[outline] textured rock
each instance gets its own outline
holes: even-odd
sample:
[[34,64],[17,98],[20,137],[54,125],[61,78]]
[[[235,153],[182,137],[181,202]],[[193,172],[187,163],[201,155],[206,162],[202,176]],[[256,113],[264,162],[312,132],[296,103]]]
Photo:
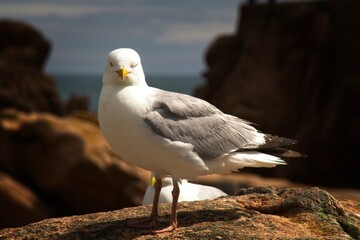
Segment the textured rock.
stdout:
[[264,175],[289,178],[298,182],[339,187],[360,187],[358,173],[359,165],[357,149],[360,144],[360,117],[358,109],[360,109],[360,67],[360,50],[359,46],[360,36],[355,29],[360,29],[359,1],[349,0],[345,1],[322,1],[273,5],[242,6],[237,32],[233,35],[223,36],[215,40],[207,51],[206,60],[208,67],[205,74],[208,84],[200,88],[194,95],[204,98],[226,112],[254,122],[263,131],[293,138],[299,141],[297,149],[307,154],[307,158],[299,160],[289,160],[286,168],[277,168],[263,171]]
[[98,126],[94,122],[70,116],[61,118],[54,115],[43,113],[24,113],[14,110],[0,111],[0,168],[15,178],[25,183],[43,201],[56,211],[55,216],[78,214],[117,209],[141,204],[143,194],[149,177],[148,172],[127,164],[116,156],[106,142],[101,133]]
[[[316,188],[306,189],[253,188],[244,190],[243,195],[234,197],[226,197],[215,200],[192,202],[183,202],[179,204],[179,228],[174,232],[155,235],[151,235],[151,229],[135,229],[126,227],[126,218],[136,218],[149,215],[150,206],[131,208],[116,211],[53,219],[49,219],[20,228],[0,230],[0,239],[155,239],[284,239],[360,239],[360,206],[358,202],[344,201],[338,201],[325,192]],[[160,204],[160,214],[168,216],[171,204]]]
[[[264,186],[269,186],[281,188],[288,188],[295,187],[307,188],[311,187],[304,184],[295,183],[283,178],[265,178],[258,175],[247,173],[231,173],[233,174],[221,175],[216,174],[205,176],[199,177],[195,179],[191,180],[191,182],[216,187],[224,191],[230,195],[235,195],[240,189],[244,188]],[[354,189],[321,187],[328,192],[337,199],[347,200],[351,200],[360,202],[360,190]]]
[[50,112],[56,114],[64,114],[64,107],[57,92],[55,83],[53,79],[42,72],[42,69],[45,63],[51,46],[49,41],[42,36],[36,29],[24,23],[2,20],[0,23],[0,35],[2,36],[0,40],[0,109],[9,108],[15,108],[24,111],[31,112],[29,111]]

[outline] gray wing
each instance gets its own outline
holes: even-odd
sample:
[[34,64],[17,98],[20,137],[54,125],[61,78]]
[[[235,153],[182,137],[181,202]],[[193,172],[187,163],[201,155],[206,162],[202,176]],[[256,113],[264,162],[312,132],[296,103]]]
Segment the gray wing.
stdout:
[[256,129],[249,125],[246,121],[223,113],[214,106],[207,102],[194,97],[182,94],[164,91],[158,89],[154,89],[154,95],[149,99],[152,103],[151,109],[145,116],[144,120],[156,134],[173,141],[180,141],[192,144],[196,153],[204,160],[214,159],[236,150],[248,148],[256,148],[255,140],[259,134]]

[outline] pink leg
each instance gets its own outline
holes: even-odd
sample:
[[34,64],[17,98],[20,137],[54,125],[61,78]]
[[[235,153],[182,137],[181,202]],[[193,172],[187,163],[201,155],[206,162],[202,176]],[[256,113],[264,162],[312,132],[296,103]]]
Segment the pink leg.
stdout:
[[162,179],[160,178],[156,178],[156,181],[154,186],[155,190],[154,196],[152,209],[151,216],[152,217],[156,219],[158,218],[158,208],[159,198],[162,186]]
[[160,193],[162,186],[162,182],[161,178],[156,178],[156,181],[154,186],[155,190],[154,196],[152,209],[150,217],[143,219],[127,220],[127,225],[131,227],[140,228],[155,227],[158,222],[158,206]]
[[177,214],[177,205],[180,192],[178,181],[177,182],[174,178],[173,180],[173,188],[174,186],[172,193],[173,198],[172,205],[171,217],[170,224],[169,226],[163,229],[157,230],[156,230],[152,233],[156,234],[158,233],[169,232],[174,230],[178,227]]

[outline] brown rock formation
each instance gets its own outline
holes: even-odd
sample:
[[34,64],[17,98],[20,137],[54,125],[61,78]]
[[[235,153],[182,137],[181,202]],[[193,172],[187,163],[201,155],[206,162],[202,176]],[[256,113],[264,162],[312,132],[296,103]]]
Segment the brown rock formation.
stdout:
[[23,65],[39,69],[37,70],[42,70],[47,59],[51,46],[50,42],[42,36],[40,32],[33,27],[27,24],[15,21],[7,20],[0,20],[0,31],[2,35],[0,42],[0,48],[1,58],[2,62],[7,62],[16,65]]
[[70,98],[67,103],[66,110],[67,113],[69,113],[73,114],[74,112],[81,111],[88,111],[90,104],[90,97],[86,96],[81,96],[74,94],[73,93],[70,97]]
[[[305,189],[252,188],[243,191],[243,195],[234,197],[226,197],[211,201],[183,202],[179,204],[179,228],[174,232],[155,235],[151,235],[151,229],[142,230],[126,227],[126,219],[149,215],[150,206],[131,208],[116,211],[53,219],[49,219],[20,228],[0,230],[0,239],[131,239],[259,239],[360,239],[360,207],[358,203],[349,201],[338,201],[325,192],[317,188]],[[169,214],[171,204],[160,204],[160,211],[161,215]]]
[[[54,115],[43,113],[34,113],[28,114],[12,110],[3,110],[0,115],[0,165],[1,169],[20,181],[25,183],[44,202],[56,211],[52,216],[68,214],[77,214],[116,209],[141,204],[149,174],[147,172],[127,164],[115,155],[104,139],[97,125],[93,122],[74,117],[59,118]],[[3,204],[1,208],[7,208]]]
[[0,172],[0,204],[1,208],[0,215],[0,224],[1,228],[8,227],[21,226],[33,222],[39,221],[43,219],[51,217],[53,214],[53,210],[51,209],[43,202],[29,189],[25,186],[18,182],[10,176],[4,173]]
[[56,114],[63,114],[64,108],[57,91],[55,83],[53,79],[42,72],[42,69],[46,61],[50,48],[50,42],[46,39],[35,29],[27,24],[6,20],[0,20],[0,32],[1,36],[0,43],[0,109],[9,108],[14,108],[28,112],[32,111],[49,112]]
[[[104,139],[100,131],[94,114],[85,111],[88,106],[88,98],[74,96],[67,106],[61,102],[53,79],[43,73],[43,68],[50,50],[50,43],[39,31],[24,23],[2,20],[0,26],[0,103],[0,228],[19,226],[45,218],[117,209],[141,204],[142,199],[149,176],[147,172],[127,164],[115,155]],[[65,112],[73,114],[64,117]]]
[[[303,184],[295,183],[283,178],[276,178],[262,177],[258,175],[249,173],[233,173],[231,174],[222,175],[216,174],[199,177],[190,181],[199,184],[206,185],[216,187],[224,191],[230,195],[236,195],[240,189],[244,188],[264,186],[269,186],[281,188],[309,188],[310,186]],[[321,187],[337,199],[347,200],[351,200],[360,202],[360,190],[357,189],[339,188]]]
[[355,29],[360,29],[359,1],[326,1],[270,5],[246,6],[242,7],[237,32],[233,35],[223,36],[217,39],[209,48],[206,55],[208,69],[205,74],[208,84],[197,91],[196,95],[206,99],[226,112],[254,122],[262,131],[294,138],[299,141],[298,149],[306,153],[308,158],[299,160],[289,160],[287,168],[278,168],[264,172],[268,175],[289,178],[295,181],[332,186],[360,187],[359,168],[357,149],[360,144],[360,117],[359,113],[360,105],[360,57],[360,36]]

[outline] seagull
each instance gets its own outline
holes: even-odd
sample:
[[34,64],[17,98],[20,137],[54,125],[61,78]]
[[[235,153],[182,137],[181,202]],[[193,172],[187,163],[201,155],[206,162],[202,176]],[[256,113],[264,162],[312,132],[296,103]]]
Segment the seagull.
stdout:
[[[181,181],[179,184],[180,191],[179,195],[178,202],[187,201],[192,201],[209,200],[218,198],[223,196],[227,196],[227,194],[221,190],[214,187],[191,183],[185,179],[181,179]],[[172,177],[166,177],[162,179],[162,187],[160,193],[159,199],[158,203],[168,203],[172,202],[172,196],[171,192],[173,184]],[[149,184],[146,190],[143,200],[142,205],[151,204],[154,197],[155,191],[154,184],[155,186],[156,181],[154,173],[152,173],[150,179]]]
[[[219,173],[223,174],[238,170],[245,167],[264,167],[269,168],[286,164],[277,154],[288,145],[296,144],[294,140],[262,133],[252,126],[250,122],[224,113],[211,104],[201,99],[187,95],[154,88],[147,85],[139,54],[135,50],[128,48],[120,48],[109,53],[102,80],[103,84],[99,100],[98,118],[100,127],[106,139],[116,153],[124,160],[154,173],[155,182],[154,186],[155,190],[151,214],[149,218],[127,222],[130,227],[154,227],[159,223],[158,206],[163,177],[171,176],[173,182],[171,218],[168,226],[163,229],[155,230],[154,233],[173,231],[178,227],[177,212],[177,205],[179,197],[181,179],[191,179],[197,176]],[[271,154],[262,151],[269,150]]]

